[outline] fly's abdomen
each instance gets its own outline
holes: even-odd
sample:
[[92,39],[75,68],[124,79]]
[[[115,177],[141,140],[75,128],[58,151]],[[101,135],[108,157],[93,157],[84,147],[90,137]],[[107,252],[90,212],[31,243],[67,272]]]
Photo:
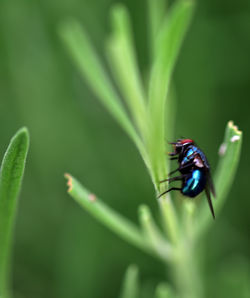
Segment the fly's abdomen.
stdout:
[[199,193],[203,191],[206,184],[206,178],[205,173],[201,170],[197,169],[189,174],[185,180],[184,180],[181,192],[186,196],[193,197],[197,196]]

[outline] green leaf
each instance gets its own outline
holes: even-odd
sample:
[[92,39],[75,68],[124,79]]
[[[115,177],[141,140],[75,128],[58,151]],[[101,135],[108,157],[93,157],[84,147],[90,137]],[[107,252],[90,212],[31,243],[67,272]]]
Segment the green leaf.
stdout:
[[131,122],[121,102],[121,99],[111,83],[109,76],[96,53],[84,29],[80,25],[79,23],[73,20],[64,23],[60,28],[60,33],[72,57],[83,76],[87,81],[93,92],[131,138],[134,141],[146,164],[148,164],[144,146],[141,140]]
[[29,136],[27,128],[21,128],[11,140],[3,159],[1,167],[0,180],[0,298],[6,298],[9,296],[10,284],[10,259],[12,239],[13,229],[17,206],[17,198],[20,191],[25,165],[25,163],[29,145]]
[[92,193],[90,192],[78,182],[75,178],[68,174],[65,174],[65,176],[68,181],[68,185],[69,187],[68,192],[80,205],[83,208],[96,218],[99,221],[123,239],[144,251],[152,255],[159,257],[152,249],[148,241],[144,237],[140,230],[137,226],[121,215],[116,212],[106,205]]
[[135,47],[133,41],[131,22],[127,9],[121,4],[113,6],[111,15],[112,25],[112,33],[107,44],[107,52],[113,76],[116,81],[119,88],[122,93],[123,97],[127,104],[142,136],[145,136],[147,127],[146,122],[146,117],[145,94],[139,69],[136,56]]
[[166,14],[167,2],[166,0],[148,0],[148,9],[149,29],[149,42],[150,42],[149,46],[151,54],[152,60],[153,60],[155,56],[155,52],[157,51],[156,47],[156,43],[157,37]]
[[159,181],[165,178],[167,173],[165,153],[165,137],[168,137],[168,127],[165,135],[165,117],[171,117],[171,110],[167,110],[165,115],[166,101],[171,77],[178,54],[193,13],[193,2],[189,1],[179,0],[174,3],[170,10],[158,35],[155,57],[150,75],[149,90],[149,105],[148,110],[150,122],[149,124],[150,128],[148,144],[149,155],[152,165],[152,169],[156,188],[159,192]]
[[122,298],[138,298],[139,296],[139,285],[138,270],[137,266],[134,265],[130,265],[127,270],[125,274],[124,280],[123,282],[121,294],[119,297]]
[[[229,121],[226,128],[224,140],[219,150],[220,158],[219,162],[218,167],[215,174],[214,179],[216,194],[216,198],[213,202],[215,213],[217,217],[224,204],[233,182],[239,162],[241,149],[242,139],[242,132],[238,130],[237,126],[234,125],[232,121]],[[213,220],[205,198],[204,199],[201,208],[199,208],[198,213],[198,223],[196,232],[200,235],[204,233],[207,228],[214,222]]]
[[169,284],[165,283],[161,283],[157,286],[155,294],[155,298],[174,298],[175,296],[172,289]]

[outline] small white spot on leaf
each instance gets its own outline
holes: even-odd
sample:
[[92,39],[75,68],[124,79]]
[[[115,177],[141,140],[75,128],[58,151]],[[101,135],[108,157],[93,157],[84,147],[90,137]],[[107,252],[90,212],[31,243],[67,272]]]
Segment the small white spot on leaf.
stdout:
[[224,143],[223,142],[219,148],[219,155],[222,156],[226,153],[227,147],[228,146]]
[[90,193],[88,197],[90,198],[88,199],[92,202],[95,202],[96,200],[96,195],[92,193]]
[[231,142],[235,142],[239,140],[240,140],[240,136],[236,135],[234,135],[230,140]]

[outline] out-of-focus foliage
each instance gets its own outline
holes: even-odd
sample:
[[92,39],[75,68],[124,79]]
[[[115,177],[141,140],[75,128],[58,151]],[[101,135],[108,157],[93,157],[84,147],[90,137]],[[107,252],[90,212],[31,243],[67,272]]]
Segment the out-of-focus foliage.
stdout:
[[[14,297],[63,297],[117,297],[125,270],[129,263],[137,263],[146,293],[153,293],[155,285],[165,278],[165,267],[123,242],[81,210],[66,194],[63,174],[66,170],[76,176],[122,214],[134,220],[137,216],[137,206],[143,202],[157,210],[153,187],[135,148],[128,138],[97,101],[74,67],[57,34],[57,24],[69,16],[75,17],[85,25],[102,55],[104,50],[103,37],[109,30],[108,19],[110,7],[114,2],[110,0],[74,1],[45,1],[2,0],[0,14],[0,90],[1,94],[0,107],[0,152],[2,157],[10,137],[21,125],[27,125],[31,134],[31,145],[17,221],[13,268],[14,272]],[[217,160],[217,153],[227,120],[232,118],[246,134],[250,124],[249,116],[250,70],[249,54],[250,46],[250,4],[245,1],[206,1],[199,1],[191,28],[184,43],[174,74],[175,85],[178,101],[177,110],[176,137],[185,136],[194,138],[207,154],[213,170]],[[226,204],[216,222],[216,229],[210,232],[209,241],[200,245],[206,245],[206,255],[202,257],[207,290],[214,297],[240,297],[249,291],[247,287],[250,244],[248,235],[250,202],[248,198],[249,155],[250,143],[246,136],[242,150],[242,156],[236,179]],[[131,12],[136,33],[135,37],[141,69],[145,70],[149,55],[146,34],[147,22],[145,1],[125,0],[126,4]]]

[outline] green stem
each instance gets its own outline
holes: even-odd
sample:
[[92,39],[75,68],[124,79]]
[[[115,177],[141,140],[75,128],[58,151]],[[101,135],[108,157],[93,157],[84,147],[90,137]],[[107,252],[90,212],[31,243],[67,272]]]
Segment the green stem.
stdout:
[[168,194],[158,199],[162,218],[163,222],[164,230],[165,228],[166,233],[173,244],[175,244],[178,242],[179,234],[179,227],[177,215],[175,209],[171,200],[170,194]]
[[199,258],[197,250],[197,243],[195,239],[194,229],[195,225],[194,220],[194,212],[195,206],[192,201],[184,201],[183,204],[184,213],[182,226],[181,233],[179,237],[179,241],[176,246],[175,250],[176,250],[175,262],[172,267],[174,280],[179,291],[180,298],[202,298],[204,295],[203,282],[201,279],[199,264]]
[[173,264],[172,269],[174,279],[178,292],[180,298],[201,298],[204,296],[203,289],[203,283],[201,279],[199,267],[198,268],[197,256],[195,255],[196,249],[193,242],[189,239],[183,239],[176,248],[176,262]]
[[160,230],[159,230],[152,217],[151,212],[148,206],[142,204],[139,208],[139,217],[142,228],[144,232],[145,238],[148,239],[148,240],[155,251],[161,258],[163,261],[168,262],[172,261],[173,257],[172,247],[162,234]]

